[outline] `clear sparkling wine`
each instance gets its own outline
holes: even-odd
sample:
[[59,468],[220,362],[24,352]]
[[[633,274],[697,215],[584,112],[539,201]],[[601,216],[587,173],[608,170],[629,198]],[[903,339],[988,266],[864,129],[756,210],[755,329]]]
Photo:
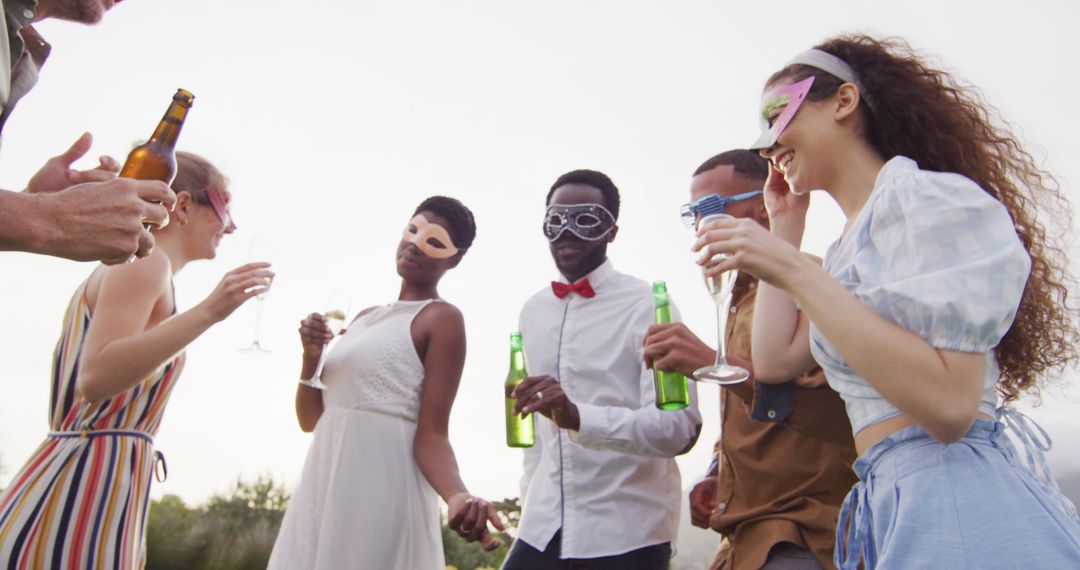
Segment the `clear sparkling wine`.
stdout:
[[337,309],[332,309],[325,312],[324,315],[327,320],[327,324],[332,334],[337,335],[343,330],[345,316],[344,311]]
[[[738,271],[730,270],[718,274],[705,277],[706,286],[715,303],[719,304],[730,295],[731,295],[738,275]],[[725,259],[725,256],[715,256],[706,267],[706,271],[717,265]]]

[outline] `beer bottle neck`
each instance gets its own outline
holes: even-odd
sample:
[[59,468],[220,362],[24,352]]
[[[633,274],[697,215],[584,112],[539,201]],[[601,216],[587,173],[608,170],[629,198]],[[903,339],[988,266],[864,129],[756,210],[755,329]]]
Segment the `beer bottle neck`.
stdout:
[[151,137],[149,143],[168,148],[175,148],[179,135],[188,111],[188,106],[180,101],[174,100],[168,108]]
[[511,349],[510,360],[510,368],[512,371],[523,372],[525,369],[524,355],[522,349],[519,347],[514,347]]

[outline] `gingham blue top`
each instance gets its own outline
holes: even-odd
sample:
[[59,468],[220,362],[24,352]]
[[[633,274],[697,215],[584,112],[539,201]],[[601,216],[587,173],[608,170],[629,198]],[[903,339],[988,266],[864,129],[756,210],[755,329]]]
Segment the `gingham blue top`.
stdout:
[[[887,319],[922,336],[934,347],[953,351],[987,353],[981,411],[993,417],[996,406],[995,386],[1000,372],[992,350],[1012,325],[1030,269],[1030,258],[1021,243],[1006,208],[969,179],[958,174],[923,171],[909,158],[898,156],[886,162],[864,207],[852,222],[845,235],[831,245],[825,257],[825,269],[859,299]],[[867,426],[901,413],[849,365],[816,327],[811,325],[811,352],[823,368],[830,386],[843,397],[855,433]]]

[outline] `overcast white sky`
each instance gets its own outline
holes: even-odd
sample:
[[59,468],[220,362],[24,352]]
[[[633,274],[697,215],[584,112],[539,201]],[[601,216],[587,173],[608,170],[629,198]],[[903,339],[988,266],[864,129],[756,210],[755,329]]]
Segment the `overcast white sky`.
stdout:
[[[39,27],[55,47],[37,88],[20,105],[5,129],[0,162],[0,187],[20,190],[37,167],[88,130],[97,137],[93,154],[108,153],[122,160],[132,143],[149,135],[177,86],[197,95],[179,144],[215,161],[232,180],[239,232],[224,241],[217,260],[192,264],[176,279],[181,307],[197,304],[225,271],[245,262],[252,235],[277,234],[284,241],[274,289],[267,298],[263,337],[275,354],[262,357],[235,351],[250,341],[255,307],[245,307],[194,343],[156,443],[169,459],[170,479],[154,486],[154,497],[170,492],[194,503],[228,487],[235,478],[267,473],[291,486],[298,480],[309,438],[296,427],[292,400],[299,366],[298,318],[323,307],[330,289],[352,290],[354,310],[391,301],[399,288],[392,257],[399,233],[418,201],[434,193],[458,197],[476,213],[479,238],[459,268],[447,275],[441,293],[466,314],[469,355],[450,430],[466,482],[474,492],[494,498],[516,495],[521,455],[503,445],[501,385],[507,366],[507,341],[522,302],[555,275],[540,227],[545,191],[560,173],[583,166],[607,172],[622,190],[621,232],[609,251],[616,268],[648,280],[665,279],[689,326],[713,343],[713,309],[689,254],[690,235],[676,219],[694,167],[716,152],[747,145],[757,134],[756,107],[763,80],[789,57],[834,33],[856,31],[901,35],[983,90],[990,101],[1004,110],[1077,203],[1078,118],[1069,112],[1078,86],[1074,59],[1080,52],[1080,10],[1074,2],[784,2],[759,3],[606,1],[300,2],[237,0],[126,0],[94,28],[48,22]],[[4,292],[0,308],[0,487],[7,483],[46,432],[50,358],[69,296],[93,266],[8,252],[0,257]],[[1080,436],[1078,397],[1059,389],[1034,414],[1057,441],[1051,464],[1061,472],[1080,469],[1073,450]],[[679,461],[686,485],[703,470],[718,430],[716,389],[701,390],[705,429],[697,448]],[[843,221],[826,195],[815,196],[806,249],[821,254]]]

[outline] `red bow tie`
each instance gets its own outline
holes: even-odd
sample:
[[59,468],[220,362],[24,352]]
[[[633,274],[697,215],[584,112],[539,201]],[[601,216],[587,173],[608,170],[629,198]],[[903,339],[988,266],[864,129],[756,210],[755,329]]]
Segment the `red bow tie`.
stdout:
[[574,292],[585,298],[591,298],[595,296],[595,292],[587,278],[584,278],[572,284],[568,284],[556,281],[552,281],[551,285],[554,295],[561,299],[565,298],[570,292]]

